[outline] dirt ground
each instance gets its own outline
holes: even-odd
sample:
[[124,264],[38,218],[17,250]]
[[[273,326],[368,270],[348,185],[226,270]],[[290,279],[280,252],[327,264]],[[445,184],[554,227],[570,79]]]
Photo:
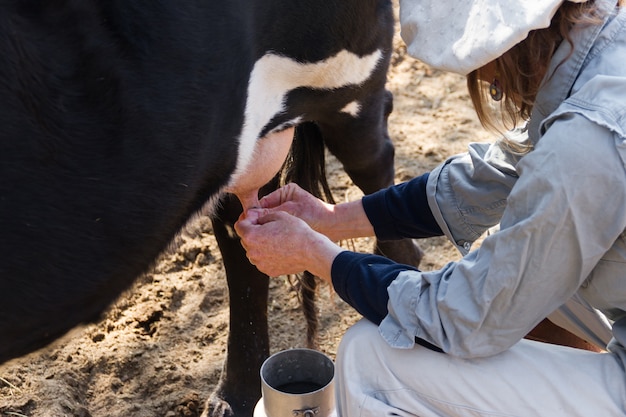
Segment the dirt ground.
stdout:
[[[220,253],[211,232],[210,220],[201,219],[182,236],[178,250],[164,258],[152,272],[138,281],[131,291],[122,296],[102,322],[76,330],[52,347],[0,367],[0,416],[64,416],[97,417],[114,416],[153,417],[198,416],[207,397],[217,383],[225,353],[228,324],[228,295]],[[467,142],[488,139],[488,135],[480,128],[470,104],[463,77],[437,72],[407,56],[401,40],[397,36],[388,87],[394,94],[394,110],[390,119],[390,132],[397,149],[396,168],[398,181],[404,181],[433,168],[448,156],[465,150]],[[295,292],[285,277],[272,280],[269,313],[272,352],[292,347],[304,346],[305,326]],[[327,288],[321,287],[319,308],[321,325],[320,348],[334,358],[342,333],[360,317]],[[420,241],[426,256],[421,266],[425,270],[436,268],[460,256],[443,237]],[[329,163],[330,182],[337,201],[358,199],[361,194],[331,157]],[[371,251],[372,240],[363,239],[353,243],[356,251]]]

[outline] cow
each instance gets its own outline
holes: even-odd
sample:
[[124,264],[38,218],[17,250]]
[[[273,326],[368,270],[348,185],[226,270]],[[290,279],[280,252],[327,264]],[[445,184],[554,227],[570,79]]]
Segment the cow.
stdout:
[[[257,368],[268,353],[266,310],[268,280],[248,264],[231,227],[238,211],[257,203],[257,188],[269,180],[283,160],[294,130],[314,122],[328,147],[344,164],[347,172],[366,193],[393,183],[393,147],[386,132],[386,119],[391,109],[391,98],[384,88],[393,32],[392,6],[390,0],[271,0],[218,2],[60,0],[46,1],[18,0],[0,3],[0,351],[0,363],[43,347],[79,324],[97,321],[110,304],[151,266],[189,219],[201,212],[211,214],[228,276],[232,315],[228,356],[223,377],[206,410],[213,415],[248,415],[259,395]],[[408,257],[420,256],[412,242],[408,242]]]
[[[250,415],[259,394],[258,369],[269,350],[266,316],[268,279],[249,264],[232,228],[243,207],[257,204],[256,188],[268,181],[282,161],[294,132],[300,137],[312,128],[344,165],[347,173],[366,194],[393,183],[393,146],[387,134],[387,119],[393,102],[385,86],[393,33],[391,0],[338,0],[174,1],[16,0],[0,2],[0,301],[0,363],[45,346],[79,324],[96,321],[121,292],[147,271],[191,217],[209,212],[223,256],[229,284],[231,317],[227,359],[220,383],[209,400],[204,415]],[[418,264],[421,252],[411,241],[379,242],[379,251],[405,263]]]

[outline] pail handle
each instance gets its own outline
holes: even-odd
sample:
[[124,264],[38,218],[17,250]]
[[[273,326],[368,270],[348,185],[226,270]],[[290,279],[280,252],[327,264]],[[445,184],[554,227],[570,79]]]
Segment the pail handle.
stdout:
[[311,409],[293,410],[292,413],[294,417],[314,417],[315,415],[319,413],[320,409],[319,407],[316,407]]

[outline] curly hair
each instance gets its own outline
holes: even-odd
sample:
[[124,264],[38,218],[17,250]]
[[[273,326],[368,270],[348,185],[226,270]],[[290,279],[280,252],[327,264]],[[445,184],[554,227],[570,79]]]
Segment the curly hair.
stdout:
[[[515,127],[520,120],[524,121],[530,117],[536,96],[549,65],[552,57],[558,47],[564,40],[572,44],[569,32],[574,24],[599,24],[603,21],[598,15],[594,0],[583,3],[576,3],[565,1],[552,19],[548,28],[531,31],[527,38],[495,60],[496,74],[503,91],[503,98],[500,102],[499,112],[495,112],[490,107],[491,100],[486,87],[487,83],[481,79],[480,68],[467,75],[467,83],[471,99],[481,124],[485,127],[500,131],[502,126],[508,129]],[[626,0],[619,0],[620,6],[624,4]],[[499,113],[499,121],[495,116]]]

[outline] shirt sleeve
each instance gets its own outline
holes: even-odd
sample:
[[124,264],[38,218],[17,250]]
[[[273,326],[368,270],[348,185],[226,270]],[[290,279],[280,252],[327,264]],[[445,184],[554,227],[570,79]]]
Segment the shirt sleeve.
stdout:
[[338,295],[345,301],[366,318],[374,323],[379,324],[388,313],[387,308],[388,298],[387,288],[401,271],[409,270],[418,271],[413,267],[396,263],[382,256],[344,251],[337,256],[333,263],[331,273],[333,286]]
[[428,179],[426,193],[432,214],[444,233],[462,254],[467,254],[473,243],[489,228],[499,223],[505,209],[508,196],[518,177],[516,166],[522,158],[522,154],[513,149],[508,143],[514,143],[524,148],[529,142],[526,126],[506,133],[507,141],[499,140],[492,144],[480,143],[471,143],[467,153],[454,156],[432,171]]
[[[333,263],[331,272],[333,285],[338,295],[345,301],[366,318],[378,326],[388,313],[388,305],[389,295],[386,289],[400,273],[408,271],[420,272],[414,267],[398,264],[384,257],[373,255],[344,251],[337,256]],[[424,340],[416,337],[414,342],[435,351],[443,351],[438,347]]]
[[483,234],[486,230],[499,222],[506,205],[506,199],[517,178],[515,166],[522,156],[506,143],[517,143],[521,148],[528,143],[526,126],[511,131],[506,134],[507,142],[500,140],[492,144],[471,143],[467,153],[453,156],[431,173],[426,173],[407,182],[390,187],[364,197],[362,201],[365,212],[374,229],[377,239],[390,240],[405,238],[424,238],[445,235],[465,254],[469,251],[471,244]]
[[374,229],[377,238],[384,240],[392,240],[406,238],[424,238],[443,235],[442,231],[434,217],[429,205],[426,190],[429,174],[427,173],[410,181],[387,188],[363,197],[362,202],[365,212]]
[[[564,115],[550,126],[533,151],[526,155],[516,166],[519,177],[508,196],[499,231],[487,237],[479,248],[439,270],[423,272],[407,270],[401,271],[388,287],[388,314],[380,324],[381,335],[394,347],[411,348],[416,336],[442,348],[445,352],[461,357],[480,357],[496,354],[509,348],[527,334],[537,323],[572,297],[626,227],[626,214],[623,210],[607,211],[606,207],[624,207],[626,203],[626,176],[623,164],[616,151],[612,132],[578,115]],[[488,193],[475,182],[479,195]]]

